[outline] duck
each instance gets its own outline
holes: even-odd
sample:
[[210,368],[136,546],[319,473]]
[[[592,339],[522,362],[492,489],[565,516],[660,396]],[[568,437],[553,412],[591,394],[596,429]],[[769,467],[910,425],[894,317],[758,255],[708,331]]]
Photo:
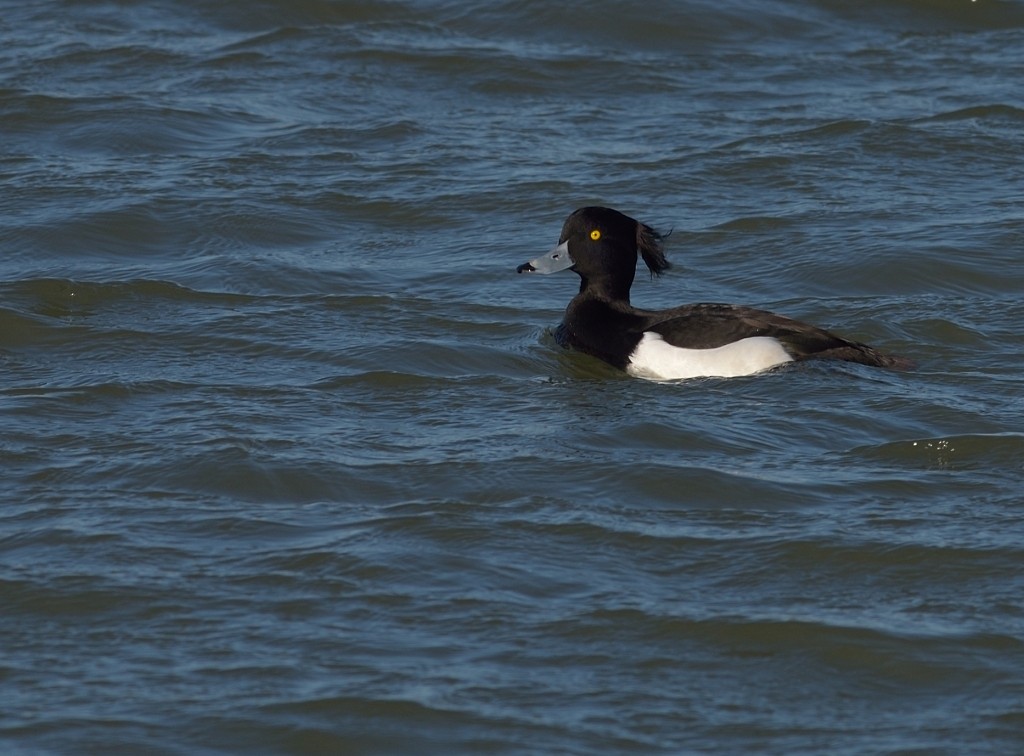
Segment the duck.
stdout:
[[560,345],[589,354],[635,377],[659,381],[699,378],[728,378],[761,373],[786,364],[808,360],[840,360],[879,368],[910,369],[911,362],[821,328],[754,307],[717,303],[687,304],[669,309],[653,310],[634,307],[630,301],[630,293],[640,258],[655,278],[671,267],[663,248],[667,236],[623,213],[607,207],[589,206],[576,209],[564,222],[558,244],[547,253],[516,268],[517,273],[549,274],[570,269],[580,277],[579,293],[570,301],[554,336]]

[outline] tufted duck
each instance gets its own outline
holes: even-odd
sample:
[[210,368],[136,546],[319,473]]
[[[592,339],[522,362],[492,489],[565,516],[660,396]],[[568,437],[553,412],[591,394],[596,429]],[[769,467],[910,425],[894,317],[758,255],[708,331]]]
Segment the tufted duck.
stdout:
[[662,250],[663,236],[648,226],[610,208],[585,207],[573,212],[564,223],[558,245],[545,255],[517,267],[517,272],[551,273],[571,268],[582,278],[579,292],[572,300],[555,335],[560,344],[591,354],[635,376],[656,380],[747,375],[793,361],[815,358],[846,360],[872,366],[906,369],[911,364],[902,358],[883,354],[864,344],[847,340],[828,331],[775,314],[744,306],[702,303],[655,311],[635,308],[628,301],[638,253],[654,276],[671,267]]

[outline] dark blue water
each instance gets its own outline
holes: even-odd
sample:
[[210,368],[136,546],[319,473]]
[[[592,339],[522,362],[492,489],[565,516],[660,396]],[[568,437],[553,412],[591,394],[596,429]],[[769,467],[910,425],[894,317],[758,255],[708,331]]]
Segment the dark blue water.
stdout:
[[[0,56],[0,745],[9,753],[949,753],[1014,753],[1024,750],[1024,299],[1024,98],[1024,4],[991,0],[634,3],[264,2],[166,2],[1,4]],[[632,301],[645,308],[717,300],[769,308],[915,360],[911,373],[813,362],[742,379],[647,383],[556,345],[552,333],[578,279],[516,276],[514,266],[551,248],[569,211],[593,203],[613,206],[666,232],[673,272],[654,283],[639,275]]]

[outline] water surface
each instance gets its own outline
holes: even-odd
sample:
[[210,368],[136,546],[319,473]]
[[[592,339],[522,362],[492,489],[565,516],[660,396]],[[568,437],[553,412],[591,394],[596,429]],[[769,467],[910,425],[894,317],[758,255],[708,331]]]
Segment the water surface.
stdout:
[[[594,3],[300,2],[165,2],[44,2],[7,8],[0,21],[0,476],[0,742],[12,753],[1011,753],[1024,749],[1024,383],[1021,378],[1024,115],[1024,4],[983,0]],[[745,379],[647,383],[557,346],[550,334],[577,285],[575,276],[516,277],[515,266],[552,246],[569,211],[606,203],[667,232],[674,270],[655,283],[639,275],[632,298],[641,307],[719,300],[774,309],[914,359],[918,369],[902,374],[843,364],[804,364]]]

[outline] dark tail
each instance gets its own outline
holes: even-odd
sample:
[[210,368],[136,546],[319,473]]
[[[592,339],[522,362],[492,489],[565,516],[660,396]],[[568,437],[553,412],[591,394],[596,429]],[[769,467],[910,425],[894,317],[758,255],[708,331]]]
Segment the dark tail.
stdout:
[[875,367],[879,367],[903,371],[908,371],[917,367],[912,360],[900,356],[883,353],[867,345],[854,342],[848,342],[844,345],[805,355],[805,359],[832,359],[848,361]]

